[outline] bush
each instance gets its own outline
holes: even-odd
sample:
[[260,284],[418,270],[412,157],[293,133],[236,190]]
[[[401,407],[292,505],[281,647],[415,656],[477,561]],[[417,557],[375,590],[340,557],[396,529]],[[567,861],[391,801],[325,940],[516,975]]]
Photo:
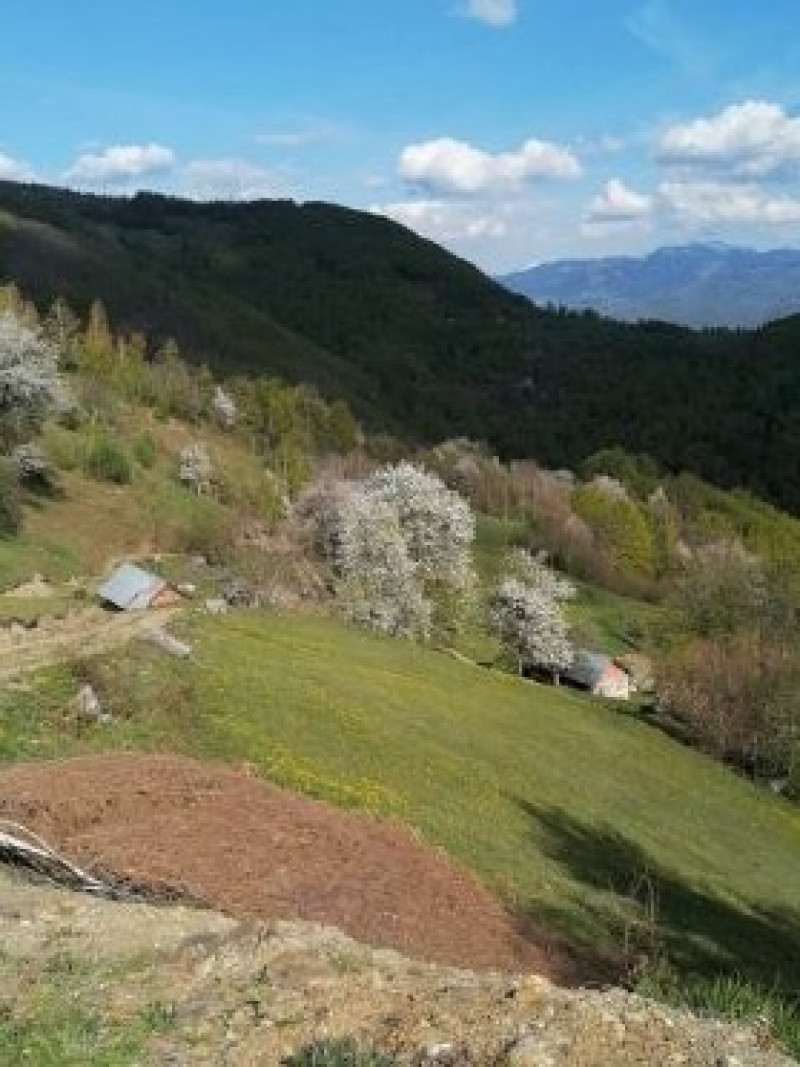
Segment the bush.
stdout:
[[688,727],[694,740],[703,748],[719,758],[731,760],[750,769],[757,776],[780,776],[792,773],[800,746],[800,701],[797,696],[800,679],[800,661],[794,649],[758,632],[739,631],[733,634],[693,640],[664,658],[659,666],[657,683],[660,705]]
[[601,548],[610,555],[616,566],[623,574],[636,578],[653,578],[657,568],[654,532],[647,510],[631,498],[613,491],[611,480],[598,479],[593,483],[579,487],[573,494],[572,503],[576,512],[592,530]]
[[390,1067],[397,1062],[392,1058],[373,1050],[363,1050],[353,1039],[344,1039],[318,1042],[283,1060],[284,1067]]
[[19,532],[22,526],[23,519],[21,490],[17,475],[13,465],[6,460],[0,460],[0,536],[6,536],[13,535]]
[[121,485],[131,483],[133,474],[131,463],[124,451],[107,434],[101,434],[95,438],[86,457],[85,464],[86,472],[97,479]]
[[152,468],[156,462],[157,454],[157,449],[155,441],[151,434],[145,432],[139,435],[134,442],[132,451],[134,458],[143,468],[148,469]]
[[204,555],[211,563],[223,563],[228,560],[235,540],[228,515],[212,501],[198,499],[197,505],[187,512],[173,530],[170,539],[170,548],[181,553]]

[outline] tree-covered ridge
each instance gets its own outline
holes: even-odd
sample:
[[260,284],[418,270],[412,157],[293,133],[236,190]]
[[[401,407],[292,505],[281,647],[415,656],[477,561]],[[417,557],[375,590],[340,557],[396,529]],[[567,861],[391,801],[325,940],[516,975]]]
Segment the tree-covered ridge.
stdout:
[[469,265],[386,219],[324,204],[263,201],[251,204],[198,204],[144,193],[128,200],[84,195],[36,186],[0,183],[0,275],[17,280],[42,305],[61,294],[82,313],[99,296],[122,328],[144,330],[157,337],[176,336],[187,356],[227,374],[253,369],[316,385],[325,395],[345,397],[370,428],[428,442],[458,435],[486,441],[505,457],[533,456],[552,466],[576,466],[597,450],[616,445],[655,457],[668,471],[691,470],[718,484],[745,487],[796,512],[800,510],[795,458],[800,444],[800,376],[797,372],[800,319],[790,319],[755,332],[693,331],[657,323],[629,326],[586,315],[539,310],[507,292]]

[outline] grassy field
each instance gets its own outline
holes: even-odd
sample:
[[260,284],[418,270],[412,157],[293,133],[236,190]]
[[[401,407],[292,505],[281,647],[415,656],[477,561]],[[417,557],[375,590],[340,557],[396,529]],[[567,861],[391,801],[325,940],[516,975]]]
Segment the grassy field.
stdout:
[[586,698],[502,676],[405,643],[371,637],[327,619],[254,613],[219,620],[197,617],[184,624],[197,652],[195,662],[176,664],[143,647],[87,668],[118,720],[108,729],[77,727],[66,708],[76,680],[67,670],[53,672],[36,688],[7,693],[0,704],[0,761],[121,748],[180,751],[229,762],[250,761],[269,778],[327,799],[396,816],[418,828],[426,840],[443,848],[506,897],[524,920],[558,931],[578,950],[618,958],[626,939],[670,956],[682,973],[732,971],[794,991],[800,983],[800,810],[751,786],[714,762],[680,746],[632,717]]

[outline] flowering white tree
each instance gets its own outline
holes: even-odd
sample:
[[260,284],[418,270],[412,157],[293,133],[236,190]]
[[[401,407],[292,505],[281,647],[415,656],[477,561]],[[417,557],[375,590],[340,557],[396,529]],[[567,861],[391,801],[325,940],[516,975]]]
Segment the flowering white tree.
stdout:
[[474,520],[468,504],[437,478],[407,463],[379,470],[361,483],[336,482],[312,488],[298,503],[294,514],[307,528],[315,549],[332,565],[337,595],[348,618],[381,632],[426,638],[430,633],[435,611],[443,604],[442,589],[455,600],[467,595],[472,585],[471,543],[474,537]]
[[563,602],[575,596],[575,587],[528,553],[517,551],[510,556],[509,564],[513,574],[502,579],[490,605],[490,618],[492,626],[506,647],[516,655],[520,671],[527,666],[551,671],[557,682],[559,672],[570,666],[573,659],[573,649],[568,637],[568,626],[561,607]]
[[456,492],[448,489],[441,479],[407,462],[402,462],[394,466],[387,466],[377,471],[364,482],[364,490],[367,494],[386,503],[396,512],[410,558],[418,565],[420,578],[425,582],[441,582],[456,588],[467,589],[473,577],[471,550],[475,535],[475,521],[469,503]]
[[430,633],[431,608],[418,580],[418,566],[408,554],[396,512],[385,502],[370,495],[358,487],[353,487],[340,511],[335,546],[335,562],[338,573],[337,594],[346,617],[352,621],[378,632],[391,635],[425,639]]
[[570,580],[560,575],[540,558],[523,549],[515,549],[508,555],[507,568],[509,574],[531,589],[537,590],[547,597],[557,602],[563,602],[575,599],[577,595],[577,588]]
[[57,368],[58,358],[56,350],[44,341],[40,332],[24,324],[11,312],[2,312],[0,316],[0,412],[27,411],[38,412],[63,401],[64,396]]

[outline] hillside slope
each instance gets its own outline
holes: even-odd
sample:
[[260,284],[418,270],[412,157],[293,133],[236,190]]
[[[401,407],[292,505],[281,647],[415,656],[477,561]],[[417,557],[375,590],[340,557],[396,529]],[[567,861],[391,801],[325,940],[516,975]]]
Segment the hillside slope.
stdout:
[[508,275],[501,280],[512,291],[543,305],[552,304],[576,310],[588,309],[624,321],[656,319],[694,327],[752,327],[800,311],[800,251],[779,249],[763,252],[716,243],[701,243],[684,246],[661,248],[644,257],[615,257],[551,262]]
[[798,322],[750,334],[700,334],[666,325],[628,326],[591,316],[540,311],[441,249],[385,219],[328,205],[262,201],[250,204],[199,204],[146,194],[127,200],[91,196],[34,186],[0,183],[0,277],[14,278],[42,304],[61,294],[83,311],[95,296],[104,299],[118,325],[178,336],[188,355],[230,373],[256,370],[314,383],[324,392],[349,399],[370,427],[430,441],[460,434],[487,441],[506,456],[533,456],[550,465],[575,465],[598,449],[617,443],[635,452],[649,452],[669,468],[694,470],[720,485],[743,485],[798,512],[800,508],[794,465],[800,431],[800,377],[797,373]]
[[[247,1065],[370,1064],[383,1067],[547,1063],[560,1067],[605,1067],[609,1064],[673,1062],[698,1067],[713,1063],[734,1063],[746,1067],[789,1067],[793,1061],[766,1043],[757,1031],[677,1012],[620,991],[562,991],[538,976],[512,977],[424,966],[392,952],[372,950],[331,928],[296,922],[247,924],[197,909],[113,903],[17,881],[0,870],[0,995],[9,1005],[0,1017],[0,1040],[5,1063],[35,1063],[39,1067],[139,1064]],[[343,1053],[352,1037],[364,1051],[363,1058]],[[323,1057],[321,1035],[343,1039],[326,1043],[331,1053]]]
[[[266,778],[346,807],[365,809],[400,819],[503,895],[535,938],[541,929],[557,934],[600,970],[619,967],[624,944],[656,943],[683,974],[734,970],[766,985],[795,990],[800,969],[798,898],[800,894],[800,815],[795,808],[620,711],[568,692],[526,683],[397,641],[374,638],[328,618],[272,613],[236,614],[222,620],[196,615],[182,631],[195,650],[195,660],[178,663],[143,645],[116,653],[91,674],[104,706],[115,710],[114,723],[89,731],[65,721],[64,709],[74,693],[74,677],[68,668],[54,670],[37,688],[0,698],[0,762],[122,751],[177,752],[238,765],[245,761]],[[659,897],[654,930],[648,926],[646,886]],[[161,883],[171,881],[168,869],[151,857]]]

